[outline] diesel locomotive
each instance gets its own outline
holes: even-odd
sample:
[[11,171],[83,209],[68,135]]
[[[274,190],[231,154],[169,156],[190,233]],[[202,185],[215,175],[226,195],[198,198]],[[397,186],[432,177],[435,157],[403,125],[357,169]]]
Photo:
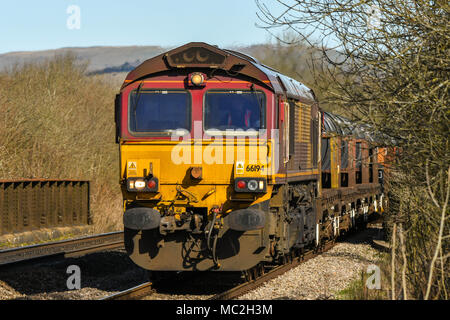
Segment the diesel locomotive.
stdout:
[[332,239],[366,221],[371,213],[382,210],[386,204],[379,179],[378,148],[367,133],[344,118],[321,111],[313,91],[301,83],[280,73],[245,54],[199,42],[192,42],[149,59],[128,74],[116,98],[116,138],[120,152],[120,183],[123,196],[125,246],[130,258],[142,268],[153,271],[243,271],[258,267],[265,263],[279,263],[308,248],[318,248],[328,239]]

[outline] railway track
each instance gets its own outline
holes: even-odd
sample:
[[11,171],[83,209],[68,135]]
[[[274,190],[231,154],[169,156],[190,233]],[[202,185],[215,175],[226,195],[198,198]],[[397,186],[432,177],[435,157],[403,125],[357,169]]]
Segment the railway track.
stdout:
[[152,283],[150,282],[146,282],[142,284],[115,294],[104,297],[98,300],[133,300],[141,298],[146,296],[155,291],[152,287]]
[[[313,258],[322,253],[327,251],[333,247],[336,241],[329,241],[323,245],[321,249],[316,251],[309,251],[297,257],[294,257],[282,265],[273,268],[267,272],[263,271],[261,275],[223,292],[214,295],[207,300],[232,300],[262,285],[266,282],[279,276],[291,269],[308,260]],[[143,298],[157,292],[152,286],[152,282],[146,282],[134,287],[102,298],[99,300],[134,300]]]
[[73,239],[58,241],[35,245],[14,248],[0,251],[0,267],[21,263],[58,257],[75,257],[84,255],[89,253],[114,249],[122,248],[124,247],[123,238],[123,232],[110,232],[112,233],[107,233]]
[[[310,250],[296,256],[287,257],[287,261],[281,265],[272,267],[268,266],[264,268],[254,268],[255,273],[247,281],[220,293],[211,296],[208,300],[230,300],[235,299],[242,295],[259,287],[265,283],[279,276],[305,262],[333,248],[336,243],[336,239],[325,242],[320,248],[314,250]],[[140,285],[106,297],[99,300],[127,300],[140,299],[156,292],[155,288],[153,288],[151,282],[147,282]],[[372,221],[367,224],[367,227],[377,225],[381,226],[383,219],[384,218],[380,217]],[[259,276],[255,274],[259,272]]]

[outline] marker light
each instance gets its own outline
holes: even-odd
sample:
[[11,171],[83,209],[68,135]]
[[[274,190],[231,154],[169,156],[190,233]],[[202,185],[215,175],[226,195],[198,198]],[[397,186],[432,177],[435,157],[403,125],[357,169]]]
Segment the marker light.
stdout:
[[260,180],[262,181],[259,181],[259,189],[263,190],[264,188],[264,181]]
[[156,187],[156,182],[154,180],[150,180],[148,183],[148,185],[147,185],[149,189],[152,189]]
[[135,180],[135,183],[134,184],[136,189],[141,189],[145,188],[146,184],[144,180]]
[[247,186],[246,185],[245,181],[241,181],[243,180],[237,182],[237,186],[239,189],[243,189]]
[[193,73],[190,78],[192,84],[196,86],[199,86],[203,84],[204,82],[204,78],[202,74],[200,73]]

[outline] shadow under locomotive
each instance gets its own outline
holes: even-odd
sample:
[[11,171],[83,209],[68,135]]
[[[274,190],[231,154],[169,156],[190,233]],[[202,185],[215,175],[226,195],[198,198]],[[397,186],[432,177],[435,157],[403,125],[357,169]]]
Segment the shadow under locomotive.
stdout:
[[[139,235],[139,244],[136,248],[138,248],[139,254],[147,255],[150,260],[156,258],[164,246],[175,246],[179,247],[179,255],[183,269],[194,271],[206,271],[202,269],[197,268],[198,264],[206,260],[210,260],[211,256],[206,246],[204,236],[194,236],[188,232],[181,231],[176,234],[171,234],[162,236],[157,229],[140,231],[129,229],[125,229],[125,240],[126,238],[125,246],[129,254],[132,254],[135,249],[135,237]],[[216,249],[217,251],[217,259],[221,261],[239,255],[241,248],[240,239],[245,232],[228,229],[217,241]],[[259,247],[253,253],[258,254],[263,248]],[[206,270],[215,268],[212,266]],[[170,262],[173,263],[173,256]]]
[[148,276],[147,271],[142,269],[137,266],[128,258],[126,253],[122,251],[109,251],[89,254],[81,257],[61,259],[57,261],[37,263],[22,265],[12,268],[0,268],[0,286],[6,291],[15,291],[16,294],[7,295],[19,299],[71,299],[71,296],[78,296],[78,290],[68,288],[67,284],[68,278],[73,274],[67,272],[69,266],[77,265],[80,269],[80,279],[81,289],[92,288],[104,291],[119,291],[127,289],[131,286],[137,285],[148,280]]

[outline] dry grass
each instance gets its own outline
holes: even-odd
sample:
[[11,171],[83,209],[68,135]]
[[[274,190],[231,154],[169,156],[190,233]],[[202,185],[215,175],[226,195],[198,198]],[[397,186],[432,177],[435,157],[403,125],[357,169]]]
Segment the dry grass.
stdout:
[[25,65],[0,74],[0,178],[39,178],[82,179],[91,180],[91,208],[96,231],[109,231],[121,228],[121,199],[118,181],[118,149],[114,142],[114,95],[117,89],[106,83],[85,76],[85,66],[76,65],[74,55],[57,56],[43,63]]
[[355,278],[344,290],[339,291],[336,295],[338,300],[390,300],[390,286],[389,279],[390,281],[389,272],[389,255],[382,253],[378,253],[375,257],[376,264],[380,269],[380,289],[370,289],[366,286],[370,276],[365,270],[361,270],[359,277]]

